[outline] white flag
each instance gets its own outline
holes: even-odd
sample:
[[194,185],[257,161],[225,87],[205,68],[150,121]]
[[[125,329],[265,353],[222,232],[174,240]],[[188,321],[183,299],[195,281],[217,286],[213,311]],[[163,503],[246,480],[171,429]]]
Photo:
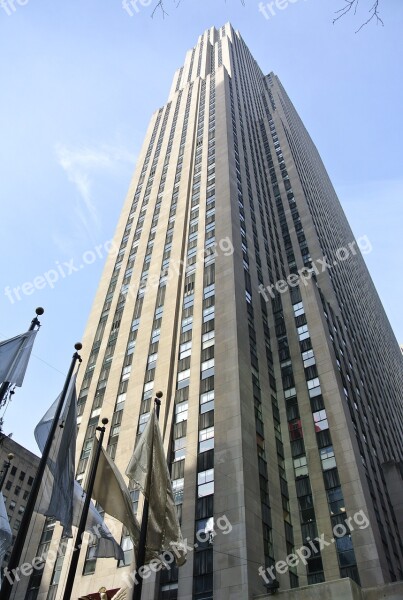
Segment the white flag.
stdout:
[[[5,505],[4,498],[0,491],[0,567],[2,564],[5,556],[12,543],[12,534]],[[0,573],[0,584],[1,582],[1,571]]]
[[[90,502],[89,511],[86,524],[86,531],[90,532],[92,536],[98,538],[95,554],[96,558],[108,558],[113,557],[117,560],[124,560],[124,553],[122,548],[116,541],[105,523],[103,518],[92,502]],[[83,489],[76,480],[74,484],[73,522],[74,526],[78,527],[86,495]]]
[[[59,426],[56,431],[42,483],[39,506],[36,512],[57,519],[65,529],[65,536],[72,537],[73,509],[73,496],[77,429],[76,402],[76,375],[74,375],[70,382],[60,417]],[[36,427],[34,433],[38,446],[43,453],[60,399],[60,394]]]
[[37,330],[33,330],[25,333],[0,343],[0,382],[6,382],[21,387],[23,382],[28,363],[31,353]]
[[153,409],[149,420],[138,442],[126,471],[127,475],[143,493],[149,504],[149,514],[146,547],[146,562],[157,557],[166,550],[174,550],[177,563],[180,567],[186,561],[186,546],[183,541],[172,491],[172,487],[158,421]]
[[[56,519],[65,527],[64,533],[68,537],[72,537],[72,526],[78,527],[86,494],[75,478],[75,461],[77,428],[76,397],[76,376],[74,375],[71,380],[61,414],[42,484],[39,507],[36,512]],[[93,503],[91,503],[87,520],[86,530],[91,532],[99,538],[97,553],[97,557],[114,557],[118,559],[123,559],[123,552],[120,546],[113,537]],[[60,395],[46,413],[37,426],[34,433],[39,448],[43,452],[53,421],[60,397]]]
[[[93,489],[92,496],[103,509],[108,514],[112,516],[125,525],[128,530],[134,546],[138,546],[140,531],[139,525],[133,511],[133,503],[127,486],[121,474],[112,460],[101,446],[101,450]],[[94,439],[93,454],[97,451],[99,441]]]

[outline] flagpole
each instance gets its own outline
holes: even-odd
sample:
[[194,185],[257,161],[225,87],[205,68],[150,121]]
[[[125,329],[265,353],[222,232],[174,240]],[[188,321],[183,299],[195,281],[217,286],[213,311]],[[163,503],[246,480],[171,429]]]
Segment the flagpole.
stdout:
[[100,431],[100,435],[97,448],[92,462],[85,500],[75,540],[75,544],[67,578],[64,592],[62,600],[70,600],[73,587],[82,545],[82,538],[86,528],[86,524],[94,485],[95,481],[98,464],[101,452],[104,435],[106,430],[105,426],[108,422],[108,418],[103,418],[102,421],[103,427],[97,427],[95,431]]
[[[51,428],[49,433],[32,487],[27,502],[25,510],[22,517],[20,527],[14,544],[9,562],[7,566],[10,572],[19,567],[20,561],[26,538],[44,475],[52,444],[59,422],[60,417],[67,393],[72,375],[77,361],[81,362],[81,358],[78,352],[83,347],[80,342],[75,345],[75,350],[60,398],[53,420]],[[0,593],[1,600],[9,600],[11,595],[13,585],[8,578],[4,578]],[[34,325],[35,318],[32,323]]]
[[[136,565],[136,571],[139,572],[139,569],[145,565],[147,531],[149,515],[149,502],[145,496],[144,500],[142,520],[140,534],[139,544]],[[141,600],[143,579],[140,575],[138,583],[134,585],[132,600]],[[155,400],[155,411],[157,420],[159,420],[161,401],[163,394],[162,392],[157,392]],[[148,481],[151,481],[150,476]],[[151,457],[153,452],[151,450]]]
[[0,491],[2,490],[8,471],[11,465],[11,461],[12,461],[14,457],[14,453],[10,453],[7,455],[8,461],[4,462],[3,468],[3,472],[2,477],[0,483]]
[[[34,330],[36,326],[40,327],[40,321],[39,323],[38,317],[44,313],[44,309],[42,307],[38,307],[35,312],[37,316],[32,319],[30,326],[28,330],[28,331],[32,331]],[[9,388],[10,384],[11,383],[6,381],[1,384],[0,389],[0,406],[1,406],[5,398]]]

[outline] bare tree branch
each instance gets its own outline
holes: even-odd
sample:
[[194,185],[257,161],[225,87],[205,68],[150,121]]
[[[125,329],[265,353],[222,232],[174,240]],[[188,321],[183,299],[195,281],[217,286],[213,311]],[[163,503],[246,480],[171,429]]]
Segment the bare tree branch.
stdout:
[[160,9],[162,13],[163,18],[164,18],[166,14],[168,17],[168,13],[165,10],[164,6],[164,2],[163,0],[159,0],[154,8],[152,12],[152,18],[153,18],[157,10]]
[[[355,16],[359,5],[359,0],[344,0],[345,4],[342,8],[336,11],[337,17],[333,19],[333,24],[343,17],[352,10]],[[356,30],[356,34],[365,26],[375,19],[377,24],[385,25],[379,14],[379,6],[380,0],[374,0],[374,4],[372,6],[369,11],[370,15],[368,19]]]
[[[335,23],[352,11],[355,16],[356,14],[361,0],[344,0],[345,4],[334,14],[338,15],[333,19],[333,25]],[[365,26],[375,19],[376,23],[384,26],[384,23],[379,13],[379,8],[380,0],[375,0],[369,11],[370,15],[366,21],[354,32],[357,33]],[[164,17],[169,15],[165,7],[166,5],[166,0],[157,0],[152,12],[151,16],[154,17],[157,11],[161,11],[163,19]],[[181,0],[172,0],[176,8],[181,4]],[[240,0],[241,4],[245,7],[245,0]]]
[[[158,0],[152,12],[151,17],[155,17],[154,16],[157,10],[160,10],[162,14],[163,18],[165,18],[165,16],[169,16],[168,12],[165,9],[165,1],[163,0]],[[175,7],[177,8],[181,2],[181,0],[174,0],[176,6]]]
[[[164,19],[165,16],[169,16],[167,11],[165,9],[165,0],[157,0],[157,2],[152,12],[151,16],[154,17],[154,16],[158,10],[160,10]],[[174,0],[176,7],[177,8],[181,2],[181,0]],[[240,0],[242,5],[245,6],[245,0]]]

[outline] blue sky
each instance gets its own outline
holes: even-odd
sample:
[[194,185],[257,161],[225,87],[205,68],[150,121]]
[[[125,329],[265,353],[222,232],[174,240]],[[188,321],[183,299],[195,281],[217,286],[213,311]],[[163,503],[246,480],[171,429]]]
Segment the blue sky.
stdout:
[[[371,24],[355,35],[372,1],[362,0],[360,12],[332,25],[333,15],[344,0],[296,0],[267,20],[258,10],[258,1],[222,0],[183,0],[176,9],[173,0],[165,0],[169,15],[163,19],[159,12],[151,19],[152,7],[138,5],[141,10],[130,17],[119,0],[58,3],[48,0],[27,0],[12,11],[8,0],[0,8],[1,91],[0,98],[0,159],[2,215],[0,309],[0,339],[8,338],[26,330],[38,304],[46,308],[23,388],[18,390],[5,416],[5,431],[34,451],[33,427],[61,390],[75,342],[80,340],[104,263],[101,257],[68,274],[71,268],[92,260],[96,248],[112,238],[134,166],[152,112],[166,102],[174,71],[182,64],[186,52],[206,28],[230,22],[239,30],[264,72],[274,71],[281,79],[320,152],[356,235],[368,235],[374,250],[365,258],[398,339],[403,343],[403,324],[399,314],[402,291],[400,245],[403,216],[403,176],[401,166],[402,43],[403,5],[400,0],[381,0],[384,28]],[[53,269],[58,270],[60,280],[39,290],[26,286],[20,300],[5,295],[5,287],[15,288]]]

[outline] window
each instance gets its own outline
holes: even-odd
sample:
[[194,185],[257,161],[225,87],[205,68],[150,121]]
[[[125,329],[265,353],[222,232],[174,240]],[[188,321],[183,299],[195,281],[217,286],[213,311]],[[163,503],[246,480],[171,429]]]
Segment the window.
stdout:
[[307,324],[297,328],[297,330],[299,338],[300,341],[304,340],[310,337],[310,336]]
[[209,469],[209,470],[198,473],[198,498],[210,495],[214,493],[214,469]]
[[175,406],[175,422],[178,423],[188,419],[188,402],[181,402]]
[[172,487],[175,504],[182,504],[183,500],[183,497],[184,479],[182,478],[178,479],[176,479],[172,480]]
[[150,381],[146,383],[145,384],[143,390],[143,400],[151,397],[154,384],[154,381]]
[[138,433],[142,433],[150,417],[150,413],[142,413],[139,418],[139,422]]
[[178,389],[180,389],[184,387],[187,387],[189,383],[190,373],[190,369],[186,369],[186,370],[179,372],[177,376],[177,385]]
[[17,470],[17,469],[14,465],[11,469],[10,474],[12,476],[14,476],[16,474]]
[[160,337],[160,328],[157,328],[153,330],[152,333],[151,343],[155,343],[155,342],[159,341]]
[[133,543],[129,535],[123,535],[121,541],[121,545],[124,555],[123,560],[118,561],[118,567],[129,566],[133,560],[134,554],[133,547]]
[[214,517],[208,517],[203,519],[196,521],[196,538],[199,548],[205,548],[209,546],[213,539],[214,535]]
[[313,415],[315,426],[315,432],[317,432],[328,429],[328,423],[327,419],[326,410],[319,410],[321,411],[314,412]]
[[192,329],[193,320],[193,316],[189,316],[191,317],[187,317],[182,320],[182,332],[185,332],[190,330],[191,329]]
[[307,381],[308,389],[310,390],[314,388],[319,386],[320,385],[319,378],[316,377],[316,378],[311,379]]
[[303,303],[301,302],[298,303],[293,305],[294,312],[294,316],[297,317],[303,314],[304,314],[304,310]]
[[215,331],[213,330],[207,333],[203,334],[202,339],[202,349],[205,349],[212,346],[215,342]]
[[19,476],[19,480],[22,481],[24,481],[26,474],[25,472],[21,471]]
[[81,459],[88,458],[90,455],[93,443],[93,438],[91,437],[92,438],[84,442],[81,455]]
[[307,462],[306,456],[302,456],[294,460],[294,466],[295,476],[296,478],[301,477],[308,475],[308,471]]
[[204,452],[213,448],[214,448],[214,426],[199,430],[199,452]]
[[122,411],[124,407],[126,397],[126,393],[123,393],[119,394],[116,401],[115,412]]
[[188,342],[187,342],[180,345],[179,354],[179,359],[182,359],[190,356],[191,354],[192,345],[192,341]]
[[174,442],[174,461],[177,461],[182,459],[185,458],[186,452],[186,437],[180,437],[182,438],[175,439]]
[[201,366],[201,370],[204,371],[213,367],[214,367],[214,358],[212,358],[206,361],[202,362]]
[[333,446],[327,446],[327,447],[320,449],[320,457],[322,462],[322,466],[323,470],[327,470],[332,469],[336,467],[336,462],[333,449]]
[[96,559],[96,552],[97,546],[96,544],[94,545],[88,546],[87,551],[85,562],[84,564],[83,575],[89,575],[94,573],[95,571],[97,557]]
[[154,368],[158,357],[158,353],[153,353],[148,356],[148,364],[147,368],[149,369]]
[[321,390],[320,383],[318,378],[314,378],[314,379],[307,381],[308,388],[308,392],[311,399],[321,394]]
[[341,487],[337,487],[331,489],[327,491],[329,505],[331,514],[334,515],[341,513],[345,513],[345,505],[342,492]]
[[351,535],[347,535],[337,539],[336,543],[338,554],[339,562],[341,567],[345,567],[356,563],[356,561],[351,538]]
[[[300,497],[298,500],[301,516],[301,523],[304,524],[315,521],[315,514],[313,504],[313,499],[311,494]],[[303,479],[300,481],[304,481]]]
[[209,360],[202,362],[201,367],[201,379],[205,379],[214,375],[214,358],[209,359]]
[[307,351],[302,353],[302,357],[304,364],[304,366],[305,368],[311,366],[315,364],[315,359],[313,350],[309,350]]
[[122,371],[121,381],[125,381],[129,379],[131,370],[131,365],[124,367]]
[[194,557],[194,596],[195,600],[210,600],[213,596],[212,589],[213,591],[213,553],[212,549],[208,549],[196,553]]
[[203,322],[206,322],[212,319],[214,319],[215,313],[215,309],[214,305],[203,310]]
[[291,441],[302,438],[303,437],[301,421],[300,419],[296,419],[294,420],[289,422],[289,426],[290,438]]
[[[66,547],[62,547],[57,551],[60,553],[55,563],[51,581],[50,585],[55,587],[50,587],[48,595],[46,600],[52,600],[56,597],[57,587],[59,583],[65,555]],[[66,538],[62,538],[61,543],[65,542]]]
[[48,542],[52,539],[53,532],[55,527],[55,521],[51,518],[47,518],[46,521],[42,534],[40,541],[41,544]]
[[200,412],[203,414],[210,411],[214,409],[214,390],[207,392],[200,395]]
[[210,285],[209,285],[204,288],[204,299],[206,299],[209,297],[213,296],[215,292],[215,285],[214,283]]

